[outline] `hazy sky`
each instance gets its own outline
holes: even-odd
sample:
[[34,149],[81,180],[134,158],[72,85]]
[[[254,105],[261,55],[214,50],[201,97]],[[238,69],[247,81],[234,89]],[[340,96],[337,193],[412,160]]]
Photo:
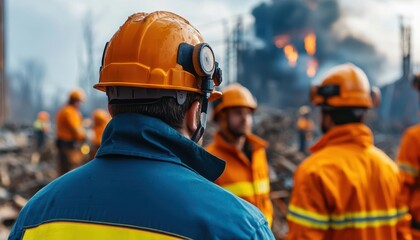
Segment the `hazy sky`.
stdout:
[[[45,81],[49,83],[47,90],[50,94],[59,91],[68,91],[76,85],[80,74],[80,63],[84,52],[83,33],[83,21],[88,13],[93,17],[94,39],[96,58],[98,66],[104,45],[123,22],[134,12],[149,12],[157,10],[165,10],[174,12],[186,18],[201,31],[205,38],[214,48],[218,59],[222,58],[223,48],[222,42],[224,38],[222,20],[226,19],[231,20],[239,14],[245,14],[250,12],[252,8],[261,2],[260,0],[160,0],[154,1],[118,0],[39,0],[35,1],[25,0],[6,0],[6,16],[7,38],[6,47],[7,61],[6,66],[9,72],[18,72],[23,61],[36,60],[41,62],[46,68]],[[383,75],[382,82],[389,82],[397,77],[400,69],[398,15],[402,14],[411,17],[413,29],[413,54],[416,62],[420,62],[420,0],[341,0],[343,17],[340,24],[345,24],[351,32],[366,39],[377,47],[378,51],[386,57],[387,70]],[[252,22],[252,17],[248,14],[247,21]]]

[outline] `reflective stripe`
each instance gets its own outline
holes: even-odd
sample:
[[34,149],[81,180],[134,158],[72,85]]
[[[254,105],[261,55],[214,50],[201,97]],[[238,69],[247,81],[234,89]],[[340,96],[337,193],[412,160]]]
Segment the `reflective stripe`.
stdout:
[[377,227],[389,225],[393,225],[407,213],[407,208],[398,209],[383,210],[364,212],[355,212],[336,215],[337,214],[330,215],[320,214],[303,209],[290,204],[289,208],[289,212],[287,217],[289,220],[308,227],[319,229],[326,229],[330,228],[334,229],[355,228]]
[[419,169],[416,167],[407,163],[398,162],[398,165],[401,170],[406,173],[414,177],[418,176],[419,174]]
[[187,239],[162,232],[158,232],[155,230],[133,228],[132,226],[117,226],[93,223],[69,222],[52,222],[48,223],[42,224],[33,228],[29,228],[25,230],[23,240],[58,240],[56,239],[65,240],[81,239],[98,240],[111,240],[120,239],[131,240],[140,239],[155,240],[159,239],[166,240],[170,240]]
[[269,193],[270,189],[269,180],[267,179],[263,179],[263,180],[252,182],[237,182],[232,184],[222,185],[222,187],[236,195],[241,197],[245,197],[252,196],[260,194],[265,194]]
[[322,229],[325,230],[329,228],[330,217],[327,215],[317,213],[306,210],[302,208],[297,207],[292,204],[290,204],[287,216],[287,219],[291,221],[307,227],[318,229]]
[[271,217],[265,216],[267,220],[268,226],[271,228],[272,227],[273,217]]

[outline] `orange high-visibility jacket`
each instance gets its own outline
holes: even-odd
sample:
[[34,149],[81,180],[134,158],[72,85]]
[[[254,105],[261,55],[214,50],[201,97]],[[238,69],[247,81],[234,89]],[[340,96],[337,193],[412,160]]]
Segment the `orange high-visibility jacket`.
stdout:
[[56,120],[57,130],[56,134],[58,139],[66,141],[79,141],[85,139],[85,132],[83,128],[82,121],[82,115],[80,111],[75,107],[71,105],[66,105],[59,110],[57,114]]
[[247,141],[252,147],[252,160],[249,160],[247,156],[240,150],[225,140],[220,132],[215,135],[212,143],[206,146],[207,151],[227,162],[224,173],[214,182],[217,184],[236,195],[251,203],[261,210],[267,219],[270,226],[273,218],[273,207],[269,197],[270,189],[269,173],[267,160],[265,150],[268,144],[262,139],[252,134],[248,134],[246,137]]
[[304,117],[299,117],[296,125],[297,125],[298,130],[303,131],[313,131],[314,129],[314,124],[312,120]]
[[410,234],[403,235],[398,228],[407,212],[407,208],[402,207],[397,198],[400,193],[400,182],[397,165],[384,153],[373,145],[373,138],[371,130],[363,124],[355,123],[335,127],[327,132],[311,149],[313,155],[308,158],[298,167],[294,177],[294,185],[287,218],[289,225],[288,240],[306,239],[353,240],[379,240],[410,239]]
[[[419,223],[414,225],[420,225],[420,178],[419,174],[420,168],[420,124],[414,126],[407,129],[404,134],[401,141],[398,155],[397,160],[403,180],[403,187],[402,196],[404,203],[408,206],[410,215],[411,215],[413,221]],[[420,239],[420,226],[417,226],[412,229],[413,239]]]
[[107,124],[107,122],[103,122],[105,123],[98,124],[93,127],[93,136],[92,143],[97,146],[99,146],[101,143],[103,132]]

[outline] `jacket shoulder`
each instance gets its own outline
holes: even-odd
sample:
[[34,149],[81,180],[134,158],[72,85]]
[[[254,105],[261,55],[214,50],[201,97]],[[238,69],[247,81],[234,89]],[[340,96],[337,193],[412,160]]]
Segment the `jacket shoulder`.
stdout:
[[420,124],[416,124],[416,125],[410,127],[406,129],[403,135],[403,138],[416,138],[420,140]]

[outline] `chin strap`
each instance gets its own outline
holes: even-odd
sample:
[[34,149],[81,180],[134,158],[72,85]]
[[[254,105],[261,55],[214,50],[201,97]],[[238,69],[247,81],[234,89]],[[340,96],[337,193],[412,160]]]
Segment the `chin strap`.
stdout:
[[201,103],[201,107],[200,120],[198,126],[191,139],[192,140],[197,143],[200,140],[204,133],[206,126],[207,119],[208,103],[211,94],[214,88],[214,83],[212,79],[210,78],[203,78],[201,84],[201,89],[204,94],[203,95],[203,99]]
[[[191,139],[192,140],[197,143],[200,140],[204,133],[206,127],[207,119],[208,101],[208,97],[206,93],[206,96],[202,99],[202,104],[200,116],[200,120],[198,124],[198,126]],[[208,95],[210,95],[209,93]]]

